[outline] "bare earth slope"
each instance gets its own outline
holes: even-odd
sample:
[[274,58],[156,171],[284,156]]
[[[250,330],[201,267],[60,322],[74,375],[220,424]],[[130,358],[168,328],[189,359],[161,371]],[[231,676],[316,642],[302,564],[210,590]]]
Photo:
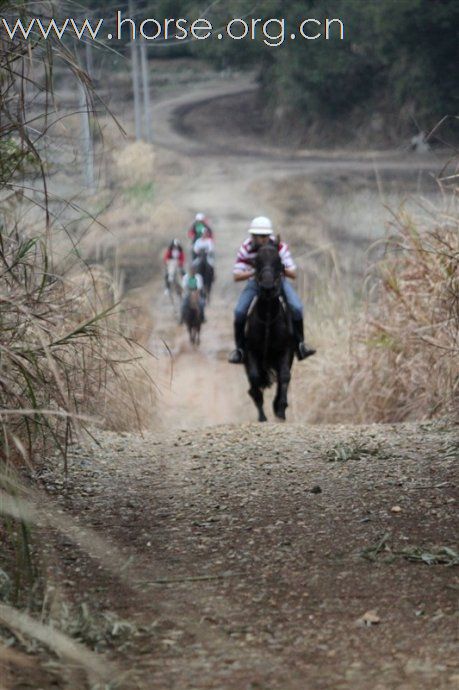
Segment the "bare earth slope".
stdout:
[[[457,576],[446,563],[429,565],[419,560],[443,553],[440,547],[451,546],[458,520],[454,498],[454,459],[457,454],[457,435],[438,424],[358,427],[315,427],[248,424],[194,432],[186,431],[170,437],[99,434],[97,444],[73,452],[70,492],[59,500],[121,549],[131,588],[122,585],[116,572],[110,576],[69,544],[63,554],[64,576],[80,586],[91,610],[110,611],[135,623],[142,631],[127,650],[114,652],[113,658],[127,673],[120,687],[234,690],[374,689],[435,690],[457,687]],[[46,479],[52,491],[53,478]]]

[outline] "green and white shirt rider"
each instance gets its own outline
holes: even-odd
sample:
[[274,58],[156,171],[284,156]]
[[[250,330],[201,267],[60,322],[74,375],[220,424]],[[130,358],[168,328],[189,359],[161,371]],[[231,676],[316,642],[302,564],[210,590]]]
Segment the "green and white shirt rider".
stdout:
[[204,286],[202,275],[198,274],[193,275],[193,274],[186,273],[182,280],[182,285],[183,289],[187,294],[193,291],[197,290],[200,292],[203,290]]

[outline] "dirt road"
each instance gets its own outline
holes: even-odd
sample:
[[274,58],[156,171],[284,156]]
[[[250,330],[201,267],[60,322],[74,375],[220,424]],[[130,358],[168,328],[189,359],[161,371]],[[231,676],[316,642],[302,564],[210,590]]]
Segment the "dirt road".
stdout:
[[[52,472],[43,478],[50,492],[57,493],[62,508],[83,517],[78,524],[92,527],[108,541],[107,553],[120,564],[115,572],[103,568],[68,541],[61,542],[61,583],[72,601],[72,590],[81,593],[90,613],[85,615],[82,639],[109,641],[100,647],[124,675],[117,687],[170,690],[443,690],[457,688],[457,594],[459,584],[452,565],[458,559],[443,547],[452,547],[457,520],[454,465],[457,454],[457,434],[439,424],[353,427],[307,427],[303,425],[225,425],[202,431],[185,431],[162,435],[97,434],[97,443],[72,451],[69,491],[65,493]],[[130,621],[126,633],[109,637],[103,615],[119,621]]]

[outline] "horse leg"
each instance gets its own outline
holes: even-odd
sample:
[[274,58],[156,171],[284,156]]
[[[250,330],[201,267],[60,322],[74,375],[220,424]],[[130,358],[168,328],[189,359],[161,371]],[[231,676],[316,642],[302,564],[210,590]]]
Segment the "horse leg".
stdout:
[[257,385],[252,383],[250,388],[248,392],[250,396],[253,400],[257,408],[258,412],[258,422],[266,422],[267,418],[264,412],[263,405],[264,398],[263,397],[263,393],[261,389]]
[[288,356],[284,356],[281,361],[277,371],[277,390],[275,398],[273,402],[273,409],[275,414],[278,419],[285,420],[286,418],[285,411],[288,406],[287,393],[291,377]]
[[263,392],[261,386],[261,378],[258,366],[252,357],[248,353],[247,373],[250,385],[249,394],[256,406],[258,411],[258,422],[266,422],[267,418],[264,412],[263,405],[264,401]]

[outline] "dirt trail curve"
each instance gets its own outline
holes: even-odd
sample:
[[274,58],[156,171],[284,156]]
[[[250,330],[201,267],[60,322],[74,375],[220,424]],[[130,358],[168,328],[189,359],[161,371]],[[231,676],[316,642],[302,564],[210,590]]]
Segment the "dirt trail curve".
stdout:
[[[283,176],[297,166],[312,166],[312,162],[227,158],[184,141],[169,125],[175,109],[204,96],[200,93],[158,104],[154,112],[157,139],[186,155],[190,173],[179,180],[173,200],[188,213],[202,209],[218,221],[218,281],[200,353],[191,352],[174,325],[170,308],[157,326],[159,334],[170,336],[176,355],[174,378],[180,383],[161,399],[166,431],[146,435],[98,433],[96,442],[73,449],[69,490],[66,494],[52,472],[42,478],[64,507],[122,551],[126,585],[120,573],[106,572],[71,544],[62,544],[63,587],[71,581],[85,594],[90,610],[113,612],[136,623],[138,634],[130,643],[114,649],[112,657],[126,674],[118,687],[163,690],[440,690],[458,688],[456,603],[459,585],[450,566],[455,554],[441,549],[452,546],[456,526],[454,462],[458,452],[457,433],[439,424],[356,427],[310,427],[297,423],[260,425],[241,422],[251,409],[241,368],[231,368],[222,360],[230,341],[231,307],[236,293],[229,278],[234,249],[245,230],[248,218],[260,210],[247,191],[247,181],[267,171]],[[170,371],[161,357],[158,371],[166,384]],[[430,566],[420,560],[422,552],[435,562]]]
[[214,103],[229,96],[241,98],[241,108],[245,107],[243,96],[258,89],[254,79],[242,77],[228,79],[209,79],[205,85],[197,84],[194,88],[182,89],[162,98],[153,107],[152,112],[154,139],[154,145],[176,151],[181,155],[188,155],[208,157],[217,156],[228,156],[241,158],[261,159],[264,165],[276,169],[280,167],[289,171],[310,169],[316,173],[322,170],[336,172],[350,169],[356,172],[368,170],[411,170],[416,169],[439,170],[442,164],[440,158],[436,161],[432,154],[414,157],[402,151],[341,151],[300,149],[296,146],[289,150],[264,144],[257,140],[249,141],[247,137],[235,137],[233,130],[231,137],[225,136],[224,122],[221,126],[221,137],[212,142],[208,139],[205,132],[193,132],[191,138],[189,129],[184,123],[184,118],[194,107],[205,105],[212,109]]

